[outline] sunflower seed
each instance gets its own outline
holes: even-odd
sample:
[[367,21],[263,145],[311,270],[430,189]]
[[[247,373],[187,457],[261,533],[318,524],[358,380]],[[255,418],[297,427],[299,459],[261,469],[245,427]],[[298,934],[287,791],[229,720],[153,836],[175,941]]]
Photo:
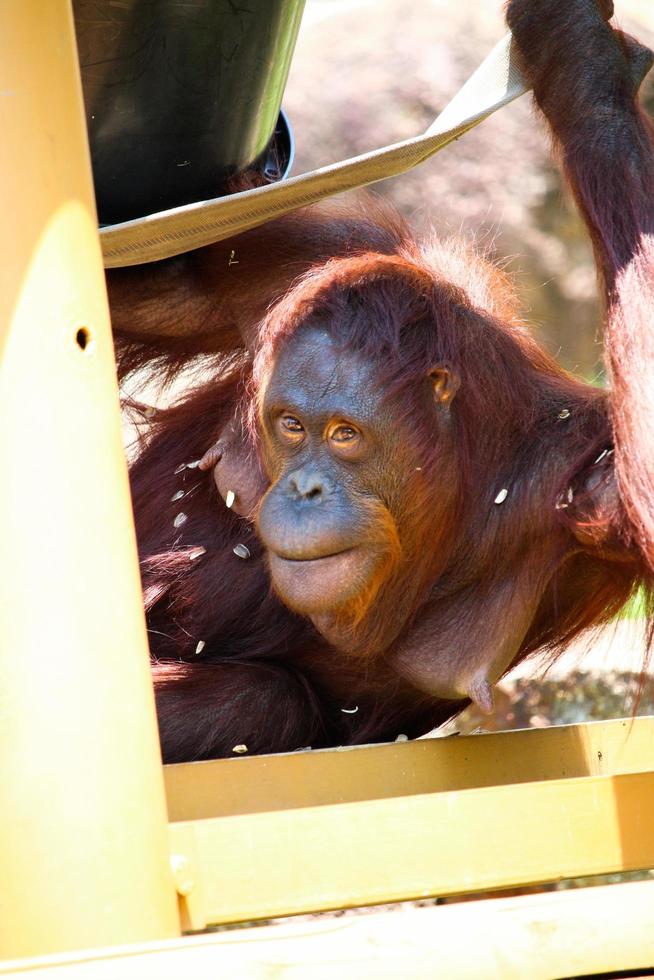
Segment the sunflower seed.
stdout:
[[358,712],[359,708],[359,706],[358,705],[351,709],[345,708],[340,708],[341,712],[348,714],[354,714]]
[[206,645],[205,641],[201,640],[197,643],[197,645],[195,651],[195,655],[200,655],[203,651]]
[[195,560],[200,557],[206,553],[206,547],[200,546],[191,550],[188,554],[188,556],[191,561]]
[[240,543],[233,548],[233,553],[237,556],[243,559],[247,559],[250,558],[250,552],[248,548],[244,544]]
[[508,488],[503,488],[497,495],[494,501],[494,503],[498,505],[504,502],[508,495]]
[[232,751],[237,754],[244,754],[248,752],[248,747],[244,744],[239,744],[233,747]]
[[564,420],[568,419],[571,415],[571,413],[569,409],[565,408],[559,412],[557,418],[560,420]]
[[171,502],[174,502],[180,499],[185,495],[185,491],[184,490],[180,490],[174,494],[171,498]]
[[197,458],[197,460],[190,462],[186,463],[186,468],[190,469],[194,469],[198,467],[201,460]]
[[174,471],[174,475],[177,475],[183,472],[186,468],[186,463],[181,463]]
[[228,490],[225,497],[225,504],[228,509],[231,509],[235,501],[235,494],[233,490]]
[[173,522],[173,527],[178,528],[184,524],[187,519],[187,515],[183,512],[179,512],[176,516]]

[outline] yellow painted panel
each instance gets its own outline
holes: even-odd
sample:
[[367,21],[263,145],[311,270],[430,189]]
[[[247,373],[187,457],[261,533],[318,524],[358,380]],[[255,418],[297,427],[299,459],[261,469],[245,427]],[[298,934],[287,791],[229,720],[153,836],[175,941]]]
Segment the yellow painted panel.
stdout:
[[0,796],[0,955],[13,956],[178,935],[180,925],[170,869],[164,794],[126,467],[122,447],[116,377],[69,0],[2,0],[0,24],[0,406],[2,557],[0,565],[0,672],[2,676]]
[[175,821],[394,797],[487,786],[594,775],[609,775],[654,769],[654,718],[647,717],[492,734],[440,738],[364,747],[231,759],[166,766],[164,772],[170,819]]
[[195,925],[251,919],[414,898],[472,892],[604,873],[654,868],[654,772],[607,777],[590,777],[475,789],[217,818],[170,825],[175,851],[183,853],[192,838],[205,913],[196,910]]
[[84,956],[52,958],[0,966],[0,975],[27,975],[43,980],[141,980],[150,976],[161,980],[233,978],[248,980],[429,980],[442,977],[451,980],[541,980],[647,967],[654,966],[654,882],[634,883],[420,909],[412,908],[350,917],[283,924],[129,948],[99,950]]

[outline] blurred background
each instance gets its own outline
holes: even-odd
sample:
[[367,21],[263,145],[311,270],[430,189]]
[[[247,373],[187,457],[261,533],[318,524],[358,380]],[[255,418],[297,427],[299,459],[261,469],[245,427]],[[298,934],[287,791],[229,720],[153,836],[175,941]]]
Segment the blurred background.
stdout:
[[[436,229],[439,233],[472,235],[502,260],[507,260],[539,338],[566,366],[593,380],[602,368],[594,269],[584,230],[562,191],[557,171],[550,162],[548,137],[525,97],[501,111],[412,173],[375,185],[375,192],[390,199],[418,230]],[[294,174],[414,135],[426,128],[505,32],[502,2],[487,0],[475,4],[442,0],[308,0],[283,102],[297,138]],[[654,5],[647,0],[616,0],[617,24],[654,46]],[[647,94],[654,107],[654,82],[648,83]]]
[[[418,231],[472,237],[510,270],[536,335],[563,365],[590,381],[602,383],[601,311],[597,302],[594,267],[585,232],[550,160],[548,138],[527,97],[511,104],[409,175],[376,184],[375,192],[391,200]],[[426,128],[504,33],[501,2],[466,3],[450,0],[308,0],[284,100],[296,136],[295,174],[414,135]],[[530,662],[502,684],[491,718],[468,711],[453,726],[464,731],[536,726],[628,715],[633,711],[644,647],[641,621],[634,610],[612,628],[575,646],[553,671]],[[649,0],[616,0],[616,24],[654,48],[654,4]],[[654,713],[654,696],[650,682],[641,692],[638,713]],[[654,78],[646,81],[642,97],[654,112]]]

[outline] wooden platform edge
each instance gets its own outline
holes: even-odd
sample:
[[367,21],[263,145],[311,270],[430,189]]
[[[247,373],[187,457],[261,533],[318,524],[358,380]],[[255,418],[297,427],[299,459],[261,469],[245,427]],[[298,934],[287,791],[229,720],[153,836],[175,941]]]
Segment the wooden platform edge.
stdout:
[[197,980],[221,975],[246,980],[332,980],[336,975],[343,980],[395,980],[399,977],[426,980],[445,975],[450,980],[520,980],[542,980],[615,971],[654,968],[654,880],[427,908],[405,907],[338,919],[327,917],[160,942],[5,963],[0,966],[0,976],[32,976],[38,980],[139,980],[150,975],[162,980],[178,980],[179,976],[192,975]]

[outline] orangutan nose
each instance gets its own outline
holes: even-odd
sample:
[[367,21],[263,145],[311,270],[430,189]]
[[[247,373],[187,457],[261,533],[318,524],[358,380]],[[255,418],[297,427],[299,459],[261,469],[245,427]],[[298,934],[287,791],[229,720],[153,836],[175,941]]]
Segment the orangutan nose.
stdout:
[[290,494],[295,500],[310,500],[317,503],[324,499],[331,491],[331,486],[326,478],[316,469],[312,467],[305,467],[291,473],[288,478],[288,486]]

